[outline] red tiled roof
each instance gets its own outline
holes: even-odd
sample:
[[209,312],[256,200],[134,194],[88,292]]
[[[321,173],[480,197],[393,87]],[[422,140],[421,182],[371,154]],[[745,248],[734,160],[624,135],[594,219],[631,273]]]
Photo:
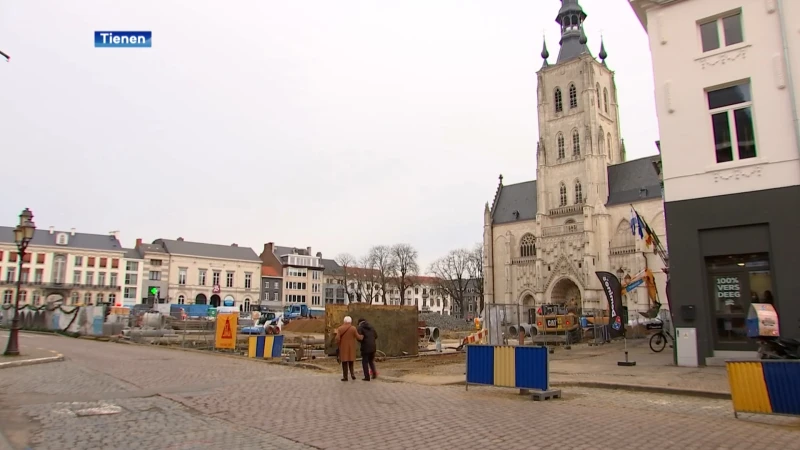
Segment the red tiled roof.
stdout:
[[275,268],[271,266],[267,265],[262,265],[261,274],[262,276],[271,277],[282,277],[282,271],[279,271]]

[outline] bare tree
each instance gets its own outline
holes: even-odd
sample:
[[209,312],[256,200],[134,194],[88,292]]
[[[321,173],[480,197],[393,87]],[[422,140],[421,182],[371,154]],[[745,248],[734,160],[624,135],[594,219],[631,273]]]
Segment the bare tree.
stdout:
[[353,276],[352,272],[355,265],[357,264],[354,256],[348,253],[341,253],[334,258],[334,261],[342,267],[343,283],[348,304],[352,301],[349,283],[353,281]]
[[468,268],[474,256],[473,253],[465,249],[451,250],[446,256],[438,259],[431,264],[429,271],[437,280],[438,288],[450,298],[454,306],[463,313],[464,309],[464,300],[469,278]]
[[380,295],[384,305],[388,304],[387,299],[387,295],[391,284],[393,272],[393,260],[391,247],[384,245],[378,245],[371,248],[369,252],[370,257],[375,270],[377,271],[377,281],[380,287]]
[[473,280],[475,290],[478,296],[478,306],[477,313],[479,314],[483,310],[485,301],[484,294],[484,248],[482,243],[478,243],[470,252],[470,257],[467,266],[467,273],[470,279]]
[[354,274],[356,289],[356,295],[359,302],[363,301],[372,305],[379,296],[378,275],[374,265],[374,261],[369,253],[359,260],[358,267],[354,269]]
[[391,247],[392,275],[392,283],[400,292],[400,301],[401,305],[405,305],[405,291],[416,284],[416,277],[419,273],[419,269],[417,260],[418,256],[418,252],[409,244],[404,244],[396,244]]

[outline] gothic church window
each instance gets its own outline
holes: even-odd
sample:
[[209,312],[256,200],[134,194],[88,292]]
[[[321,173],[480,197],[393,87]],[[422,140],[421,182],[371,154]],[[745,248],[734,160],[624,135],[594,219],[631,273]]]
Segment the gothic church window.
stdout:
[[608,154],[611,155],[613,151],[612,142],[612,137],[610,131],[607,135],[607,139],[606,141],[608,148]]
[[559,133],[557,139],[558,159],[562,159],[565,158],[565,145],[564,138],[563,134]]
[[560,203],[559,201],[560,206],[566,206],[567,204],[567,190],[566,185],[562,182],[560,186]]
[[570,108],[577,108],[577,92],[575,87],[574,84],[570,84],[569,89],[569,94]]
[[582,204],[583,202],[582,190],[582,186],[579,180],[576,180],[575,185],[575,204]]
[[580,138],[579,133],[577,129],[575,129],[572,134],[572,138],[573,156],[579,156],[580,154]]
[[600,105],[600,87],[599,83],[596,83],[596,89],[595,93],[597,100],[598,108]]
[[536,257],[535,238],[530,234],[525,234],[522,239],[520,245],[520,257]]
[[608,92],[607,88],[604,88],[603,94],[604,104],[604,109],[607,114],[609,112],[608,105]]
[[600,155],[604,154],[604,139],[605,141],[604,132],[602,128],[603,127],[599,127],[598,140],[598,148]]
[[557,113],[563,111],[562,96],[562,94],[560,88],[556,88],[554,95],[555,106],[555,110]]

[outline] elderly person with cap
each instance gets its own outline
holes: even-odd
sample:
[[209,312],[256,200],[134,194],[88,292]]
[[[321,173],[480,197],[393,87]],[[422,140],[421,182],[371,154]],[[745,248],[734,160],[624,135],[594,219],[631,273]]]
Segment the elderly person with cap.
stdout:
[[348,370],[352,380],[356,379],[354,371],[354,364],[356,357],[356,341],[360,341],[364,338],[358,331],[356,327],[352,325],[352,318],[349,316],[345,316],[342,324],[336,331],[335,341],[338,346],[339,352],[339,359],[342,365],[342,370],[343,376],[341,381],[348,381]]

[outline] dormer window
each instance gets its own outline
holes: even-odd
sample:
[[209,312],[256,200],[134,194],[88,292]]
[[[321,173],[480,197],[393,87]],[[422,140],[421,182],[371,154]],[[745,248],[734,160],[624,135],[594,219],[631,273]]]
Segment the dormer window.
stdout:
[[56,237],[56,244],[65,246],[68,245],[68,235],[65,233],[58,233]]

